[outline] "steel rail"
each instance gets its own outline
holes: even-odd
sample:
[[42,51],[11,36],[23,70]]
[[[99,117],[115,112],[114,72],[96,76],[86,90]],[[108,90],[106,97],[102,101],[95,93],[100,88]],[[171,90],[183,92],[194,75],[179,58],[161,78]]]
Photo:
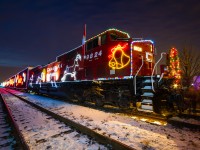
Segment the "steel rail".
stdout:
[[29,150],[29,147],[25,140],[25,139],[20,131],[19,127],[16,123],[8,106],[7,105],[7,104],[3,96],[2,95],[1,93],[0,95],[0,99],[2,99],[3,105],[4,105],[9,118],[12,123],[13,127],[14,125],[14,130],[17,134],[16,135],[17,137],[15,138],[19,139],[20,143],[21,143],[24,150]]
[[153,113],[149,114],[145,112],[133,111],[135,112],[130,113],[130,115],[134,115],[139,117],[143,117],[156,120],[161,121],[166,121],[166,123],[169,118],[167,116],[163,116],[159,114],[151,114]]
[[[151,115],[144,113],[138,112],[134,112],[131,114],[139,117],[143,117],[147,119],[153,119],[159,121],[164,121],[168,124],[172,124],[171,125],[176,127],[178,128],[182,128],[184,127],[189,129],[194,130],[200,131],[200,125],[198,124],[194,124],[187,122],[176,120],[173,119],[173,116],[167,117],[169,116],[163,116],[156,114],[151,114]],[[183,115],[179,115],[179,117],[184,118],[184,116]],[[197,117],[199,117],[198,115]]]

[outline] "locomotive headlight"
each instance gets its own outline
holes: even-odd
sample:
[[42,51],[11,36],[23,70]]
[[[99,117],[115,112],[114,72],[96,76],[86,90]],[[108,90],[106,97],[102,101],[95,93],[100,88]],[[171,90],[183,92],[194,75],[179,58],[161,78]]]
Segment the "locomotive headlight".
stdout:
[[153,54],[148,52],[146,52],[146,61],[151,62],[152,62],[153,58]]
[[134,44],[133,49],[136,51],[142,52],[142,47],[136,46]]

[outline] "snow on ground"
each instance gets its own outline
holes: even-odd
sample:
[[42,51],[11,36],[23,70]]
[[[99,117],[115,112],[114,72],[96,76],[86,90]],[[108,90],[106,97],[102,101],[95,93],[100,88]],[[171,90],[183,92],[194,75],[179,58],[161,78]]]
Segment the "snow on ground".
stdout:
[[12,130],[10,125],[7,121],[6,119],[8,116],[3,109],[3,107],[1,99],[0,100],[0,150],[2,149],[7,150],[13,149],[14,146],[16,146],[16,142],[17,143],[15,138],[14,137],[12,133]]
[[63,123],[59,122],[47,115],[33,108],[29,105],[19,100],[15,97],[8,97],[8,95],[4,95],[7,103],[12,113],[14,119],[18,125],[20,130],[22,133],[29,147],[34,150],[51,149],[61,150],[65,149],[66,150],[70,150],[75,149],[80,150],[82,149],[89,150],[108,149],[103,146],[90,139],[86,136],[80,134],[67,126]]
[[106,135],[112,138],[120,141],[136,149],[160,149],[164,150],[189,149],[195,150],[200,149],[200,131],[192,131],[186,128],[176,128],[169,124],[163,126],[152,124],[139,120],[134,117],[126,116],[120,114],[108,113],[90,108],[79,106],[65,102],[45,97],[35,95],[31,95],[26,93],[19,93],[28,99],[51,110],[77,122],[90,128],[101,134]]

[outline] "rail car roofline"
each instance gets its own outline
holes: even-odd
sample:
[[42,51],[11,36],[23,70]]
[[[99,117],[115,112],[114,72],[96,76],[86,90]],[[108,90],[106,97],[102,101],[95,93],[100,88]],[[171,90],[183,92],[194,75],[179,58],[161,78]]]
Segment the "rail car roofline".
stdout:
[[29,70],[33,68],[34,67],[29,67],[31,66],[27,67],[24,69],[20,71],[6,79],[6,81],[15,76],[19,73],[20,73],[26,70],[27,68]]
[[31,68],[31,70],[32,70],[38,67],[42,67],[42,65],[38,65],[36,66]]
[[149,42],[153,44],[155,43],[151,40],[142,40],[138,38],[139,39],[134,40],[136,38],[133,39],[132,43],[135,42]]
[[45,67],[54,63],[59,62],[61,61],[58,61],[56,58],[56,60],[45,65],[42,67]]
[[[86,43],[91,40],[101,35],[110,31],[117,31],[123,33],[121,34],[126,34],[129,39],[130,37],[130,35],[126,32],[113,28],[109,28],[111,29],[108,29],[101,33],[97,35],[92,37],[93,38],[90,38],[84,42]],[[62,53],[64,54],[59,55],[56,57],[56,61],[58,61],[58,57],[62,56],[63,55],[67,54],[83,46],[84,45],[79,45],[81,46],[77,46],[77,47],[72,49],[69,51]]]
[[29,70],[33,68],[34,67],[26,67],[26,68],[16,73],[15,75],[24,71],[27,69]]
[[16,76],[16,74],[12,76],[11,76],[4,81],[7,81]]
[[81,45],[77,47],[72,49],[69,51],[65,52],[62,54],[56,57],[56,61],[58,61],[58,57],[60,57],[73,51],[83,46]]
[[130,37],[130,35],[126,32],[113,28],[109,28],[111,29],[108,29],[105,31],[95,36],[94,36],[91,38],[87,40],[86,41],[86,42],[91,40],[101,35],[110,31],[115,31],[123,33],[121,34],[126,34],[129,39]]

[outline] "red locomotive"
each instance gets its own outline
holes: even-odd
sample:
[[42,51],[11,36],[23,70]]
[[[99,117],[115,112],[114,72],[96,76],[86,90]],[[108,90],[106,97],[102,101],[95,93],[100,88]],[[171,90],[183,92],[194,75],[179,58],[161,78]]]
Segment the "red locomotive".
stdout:
[[155,65],[154,43],[150,40],[135,40],[130,38],[129,34],[116,29],[110,29],[89,39],[82,45],[57,57],[55,62],[50,63],[45,66],[38,66],[34,68],[23,71],[15,76],[15,83],[7,85],[8,86],[17,88],[22,87],[34,92],[60,96],[78,100],[79,102],[90,101],[94,102],[98,106],[102,106],[107,103],[123,107],[130,107],[130,105],[136,106],[137,103],[138,110],[154,111],[153,97],[154,93],[152,90],[152,83]]

